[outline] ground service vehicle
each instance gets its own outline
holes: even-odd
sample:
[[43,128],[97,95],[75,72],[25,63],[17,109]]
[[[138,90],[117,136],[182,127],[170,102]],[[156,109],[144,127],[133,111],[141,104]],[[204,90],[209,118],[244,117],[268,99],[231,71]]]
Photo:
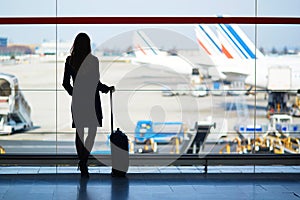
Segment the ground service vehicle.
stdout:
[[137,122],[135,130],[135,142],[138,143],[144,143],[148,140],[150,139],[154,139],[154,142],[161,143],[167,143],[171,142],[173,138],[177,137],[181,140],[182,140],[184,135],[183,124],[182,122],[154,122],[150,120],[141,120]]
[[31,109],[19,88],[18,79],[13,75],[8,74],[0,73],[0,133],[9,134],[21,130],[31,128],[33,125],[30,115],[31,113]]

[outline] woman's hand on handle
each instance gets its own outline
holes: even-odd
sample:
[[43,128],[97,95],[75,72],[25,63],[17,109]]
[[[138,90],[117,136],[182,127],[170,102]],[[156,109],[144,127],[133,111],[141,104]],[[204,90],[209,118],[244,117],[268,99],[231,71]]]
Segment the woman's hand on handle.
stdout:
[[110,86],[109,89],[112,93],[115,92],[115,87],[114,86]]

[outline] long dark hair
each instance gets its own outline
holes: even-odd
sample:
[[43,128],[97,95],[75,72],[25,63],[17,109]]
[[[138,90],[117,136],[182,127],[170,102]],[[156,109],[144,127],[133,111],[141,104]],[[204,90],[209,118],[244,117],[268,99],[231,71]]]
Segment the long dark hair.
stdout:
[[74,67],[76,70],[77,71],[79,70],[80,66],[84,60],[86,56],[90,53],[91,53],[91,49],[90,40],[89,36],[85,33],[79,33],[76,37],[74,41],[73,45],[70,51],[71,55],[70,63],[72,67]]

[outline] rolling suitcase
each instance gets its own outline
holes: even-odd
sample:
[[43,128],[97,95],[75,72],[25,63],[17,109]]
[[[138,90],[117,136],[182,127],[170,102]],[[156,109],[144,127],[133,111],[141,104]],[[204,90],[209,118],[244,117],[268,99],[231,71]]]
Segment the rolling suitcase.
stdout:
[[128,170],[129,164],[128,141],[128,137],[118,128],[114,133],[113,126],[113,110],[112,105],[113,107],[112,100],[112,91],[110,91],[110,96],[111,116],[111,127],[110,144],[111,150],[112,166],[112,170],[111,175],[114,177],[125,177]]

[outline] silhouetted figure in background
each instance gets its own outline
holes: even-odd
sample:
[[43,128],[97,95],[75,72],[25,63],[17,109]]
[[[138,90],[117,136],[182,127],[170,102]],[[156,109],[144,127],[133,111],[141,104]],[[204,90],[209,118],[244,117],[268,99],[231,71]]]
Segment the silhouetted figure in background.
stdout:
[[[79,162],[78,166],[81,172],[81,177],[89,177],[87,162],[95,140],[97,128],[102,126],[102,111],[99,90],[103,93],[107,93],[111,90],[114,91],[114,86],[110,87],[100,82],[99,66],[99,62],[97,58],[91,54],[91,50],[90,39],[88,35],[84,33],[79,33],[75,39],[71,51],[71,55],[67,57],[65,64],[65,68],[63,80],[63,86],[72,98],[72,109],[71,107],[73,121],[71,126],[76,129],[76,137],[75,141]],[[84,128],[88,128],[88,136],[84,142]],[[70,84],[72,79],[73,86]]]

